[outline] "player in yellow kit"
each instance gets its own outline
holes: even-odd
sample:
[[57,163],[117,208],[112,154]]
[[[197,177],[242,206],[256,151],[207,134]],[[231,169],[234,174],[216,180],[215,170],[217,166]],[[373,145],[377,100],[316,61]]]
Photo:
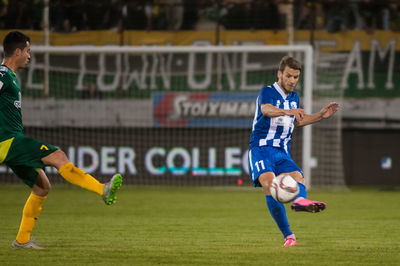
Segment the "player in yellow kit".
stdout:
[[29,138],[24,135],[21,110],[21,89],[15,73],[20,68],[25,68],[30,61],[30,38],[21,32],[13,31],[6,35],[3,42],[4,54],[4,59],[0,67],[0,163],[5,163],[26,184],[31,187],[32,191],[24,207],[20,227],[16,239],[12,244],[12,248],[26,248],[43,249],[30,239],[31,232],[41,212],[43,203],[51,188],[50,182],[43,169],[46,166],[53,166],[57,168],[61,176],[69,182],[100,195],[107,205],[115,203],[116,193],[122,185],[122,178],[121,174],[115,174],[108,183],[103,184],[71,163],[64,152],[54,146],[38,140]]

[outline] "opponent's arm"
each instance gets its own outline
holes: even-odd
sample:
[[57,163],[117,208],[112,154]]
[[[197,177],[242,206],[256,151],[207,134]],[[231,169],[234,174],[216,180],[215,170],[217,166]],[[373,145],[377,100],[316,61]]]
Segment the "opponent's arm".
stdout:
[[302,120],[298,120],[296,119],[295,125],[296,127],[300,127],[308,125],[330,117],[331,116],[339,109],[339,104],[335,102],[332,102],[321,109],[320,112],[308,115],[309,114],[304,114],[303,118]]
[[305,114],[304,110],[300,108],[294,109],[281,109],[274,106],[270,104],[262,104],[261,107],[261,111],[264,116],[273,117],[281,116],[285,115],[290,116],[295,116],[296,120],[297,121],[301,121],[303,118]]

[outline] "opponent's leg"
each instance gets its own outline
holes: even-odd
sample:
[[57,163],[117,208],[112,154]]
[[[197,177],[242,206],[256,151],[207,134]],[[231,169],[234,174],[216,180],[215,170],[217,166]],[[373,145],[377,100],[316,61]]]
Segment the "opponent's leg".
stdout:
[[285,239],[284,246],[296,246],[296,241],[295,237],[290,228],[286,214],[285,206],[281,203],[276,201],[270,194],[269,188],[271,184],[272,180],[275,176],[272,172],[267,172],[260,175],[259,181],[262,186],[264,190],[265,195],[268,208],[272,216],[279,228],[283,235]]
[[19,230],[16,239],[12,244],[12,247],[15,248],[19,247],[22,248],[27,248],[42,249],[41,247],[37,246],[34,242],[30,240],[31,233],[41,212],[43,203],[46,198],[49,191],[51,187],[48,179],[43,170],[39,170],[38,179],[32,188],[32,192],[24,206],[22,218]]
[[81,187],[85,189],[96,193],[102,196],[103,194],[103,186],[100,182],[90,175],[86,173],[81,169],[74,166],[68,159],[64,152],[60,150],[58,150],[41,159],[45,165],[49,165],[53,166],[57,168],[60,174],[64,179],[73,184]]
[[70,162],[68,162],[60,167],[58,170],[61,176],[70,183],[81,187],[85,189],[96,193],[100,195],[101,197],[103,194],[103,189],[104,185],[102,184],[96,179],[89,174],[88,174],[81,169],[76,167]]
[[43,197],[36,195],[32,192],[29,197],[24,206],[22,218],[19,230],[17,235],[16,240],[19,244],[24,244],[30,241],[31,233],[34,227],[42,209],[42,205],[46,197]]
[[298,195],[291,205],[291,209],[295,211],[302,211],[311,212],[313,213],[323,211],[326,207],[326,203],[319,201],[314,201],[307,199],[307,195],[306,188],[304,184],[304,179],[301,173],[297,171],[289,173],[287,173],[291,176],[298,182],[300,191]]
[[115,203],[116,199],[116,193],[122,185],[122,176],[119,174],[114,175],[112,179],[108,183],[104,184],[100,183],[99,181],[89,174],[88,174],[81,169],[73,165],[68,159],[64,152],[58,150],[47,156],[41,160],[46,164],[55,166],[58,170],[61,176],[69,182],[73,184],[81,187],[87,190],[94,192],[103,197],[103,199],[107,205]]
[[115,174],[109,182],[103,184],[98,181],[93,177],[85,172],[81,169],[76,167],[70,162],[60,167],[59,172],[64,179],[73,184],[77,185],[90,191],[92,191],[102,196],[104,202],[108,205],[114,204],[116,201],[116,193],[120,188],[122,184],[122,176],[119,174]]

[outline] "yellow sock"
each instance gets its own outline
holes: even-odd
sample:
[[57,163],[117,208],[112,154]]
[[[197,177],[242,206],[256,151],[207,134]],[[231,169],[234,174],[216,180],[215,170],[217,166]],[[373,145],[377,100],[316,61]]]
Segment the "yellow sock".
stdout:
[[30,236],[33,229],[42,209],[42,205],[46,197],[39,196],[32,193],[31,193],[24,207],[23,212],[22,218],[20,226],[17,237],[16,238],[17,242],[21,244],[24,244],[30,241]]
[[92,191],[100,195],[103,195],[103,187],[104,185],[100,183],[100,182],[90,175],[84,172],[82,169],[78,168],[71,163],[67,163],[59,168],[59,172],[62,177],[69,182],[73,184],[81,187],[90,191]]

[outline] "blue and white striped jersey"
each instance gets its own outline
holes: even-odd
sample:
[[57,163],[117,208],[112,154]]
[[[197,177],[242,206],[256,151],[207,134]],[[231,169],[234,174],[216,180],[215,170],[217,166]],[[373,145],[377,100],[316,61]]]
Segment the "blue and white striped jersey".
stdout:
[[281,109],[295,109],[299,107],[299,97],[296,92],[292,92],[286,95],[276,82],[273,85],[264,87],[261,90],[257,98],[257,107],[253,121],[252,132],[250,139],[250,148],[261,146],[270,146],[283,148],[289,155],[290,151],[291,137],[294,129],[295,117],[291,116],[268,117],[263,115],[261,111],[261,104],[270,104]]

